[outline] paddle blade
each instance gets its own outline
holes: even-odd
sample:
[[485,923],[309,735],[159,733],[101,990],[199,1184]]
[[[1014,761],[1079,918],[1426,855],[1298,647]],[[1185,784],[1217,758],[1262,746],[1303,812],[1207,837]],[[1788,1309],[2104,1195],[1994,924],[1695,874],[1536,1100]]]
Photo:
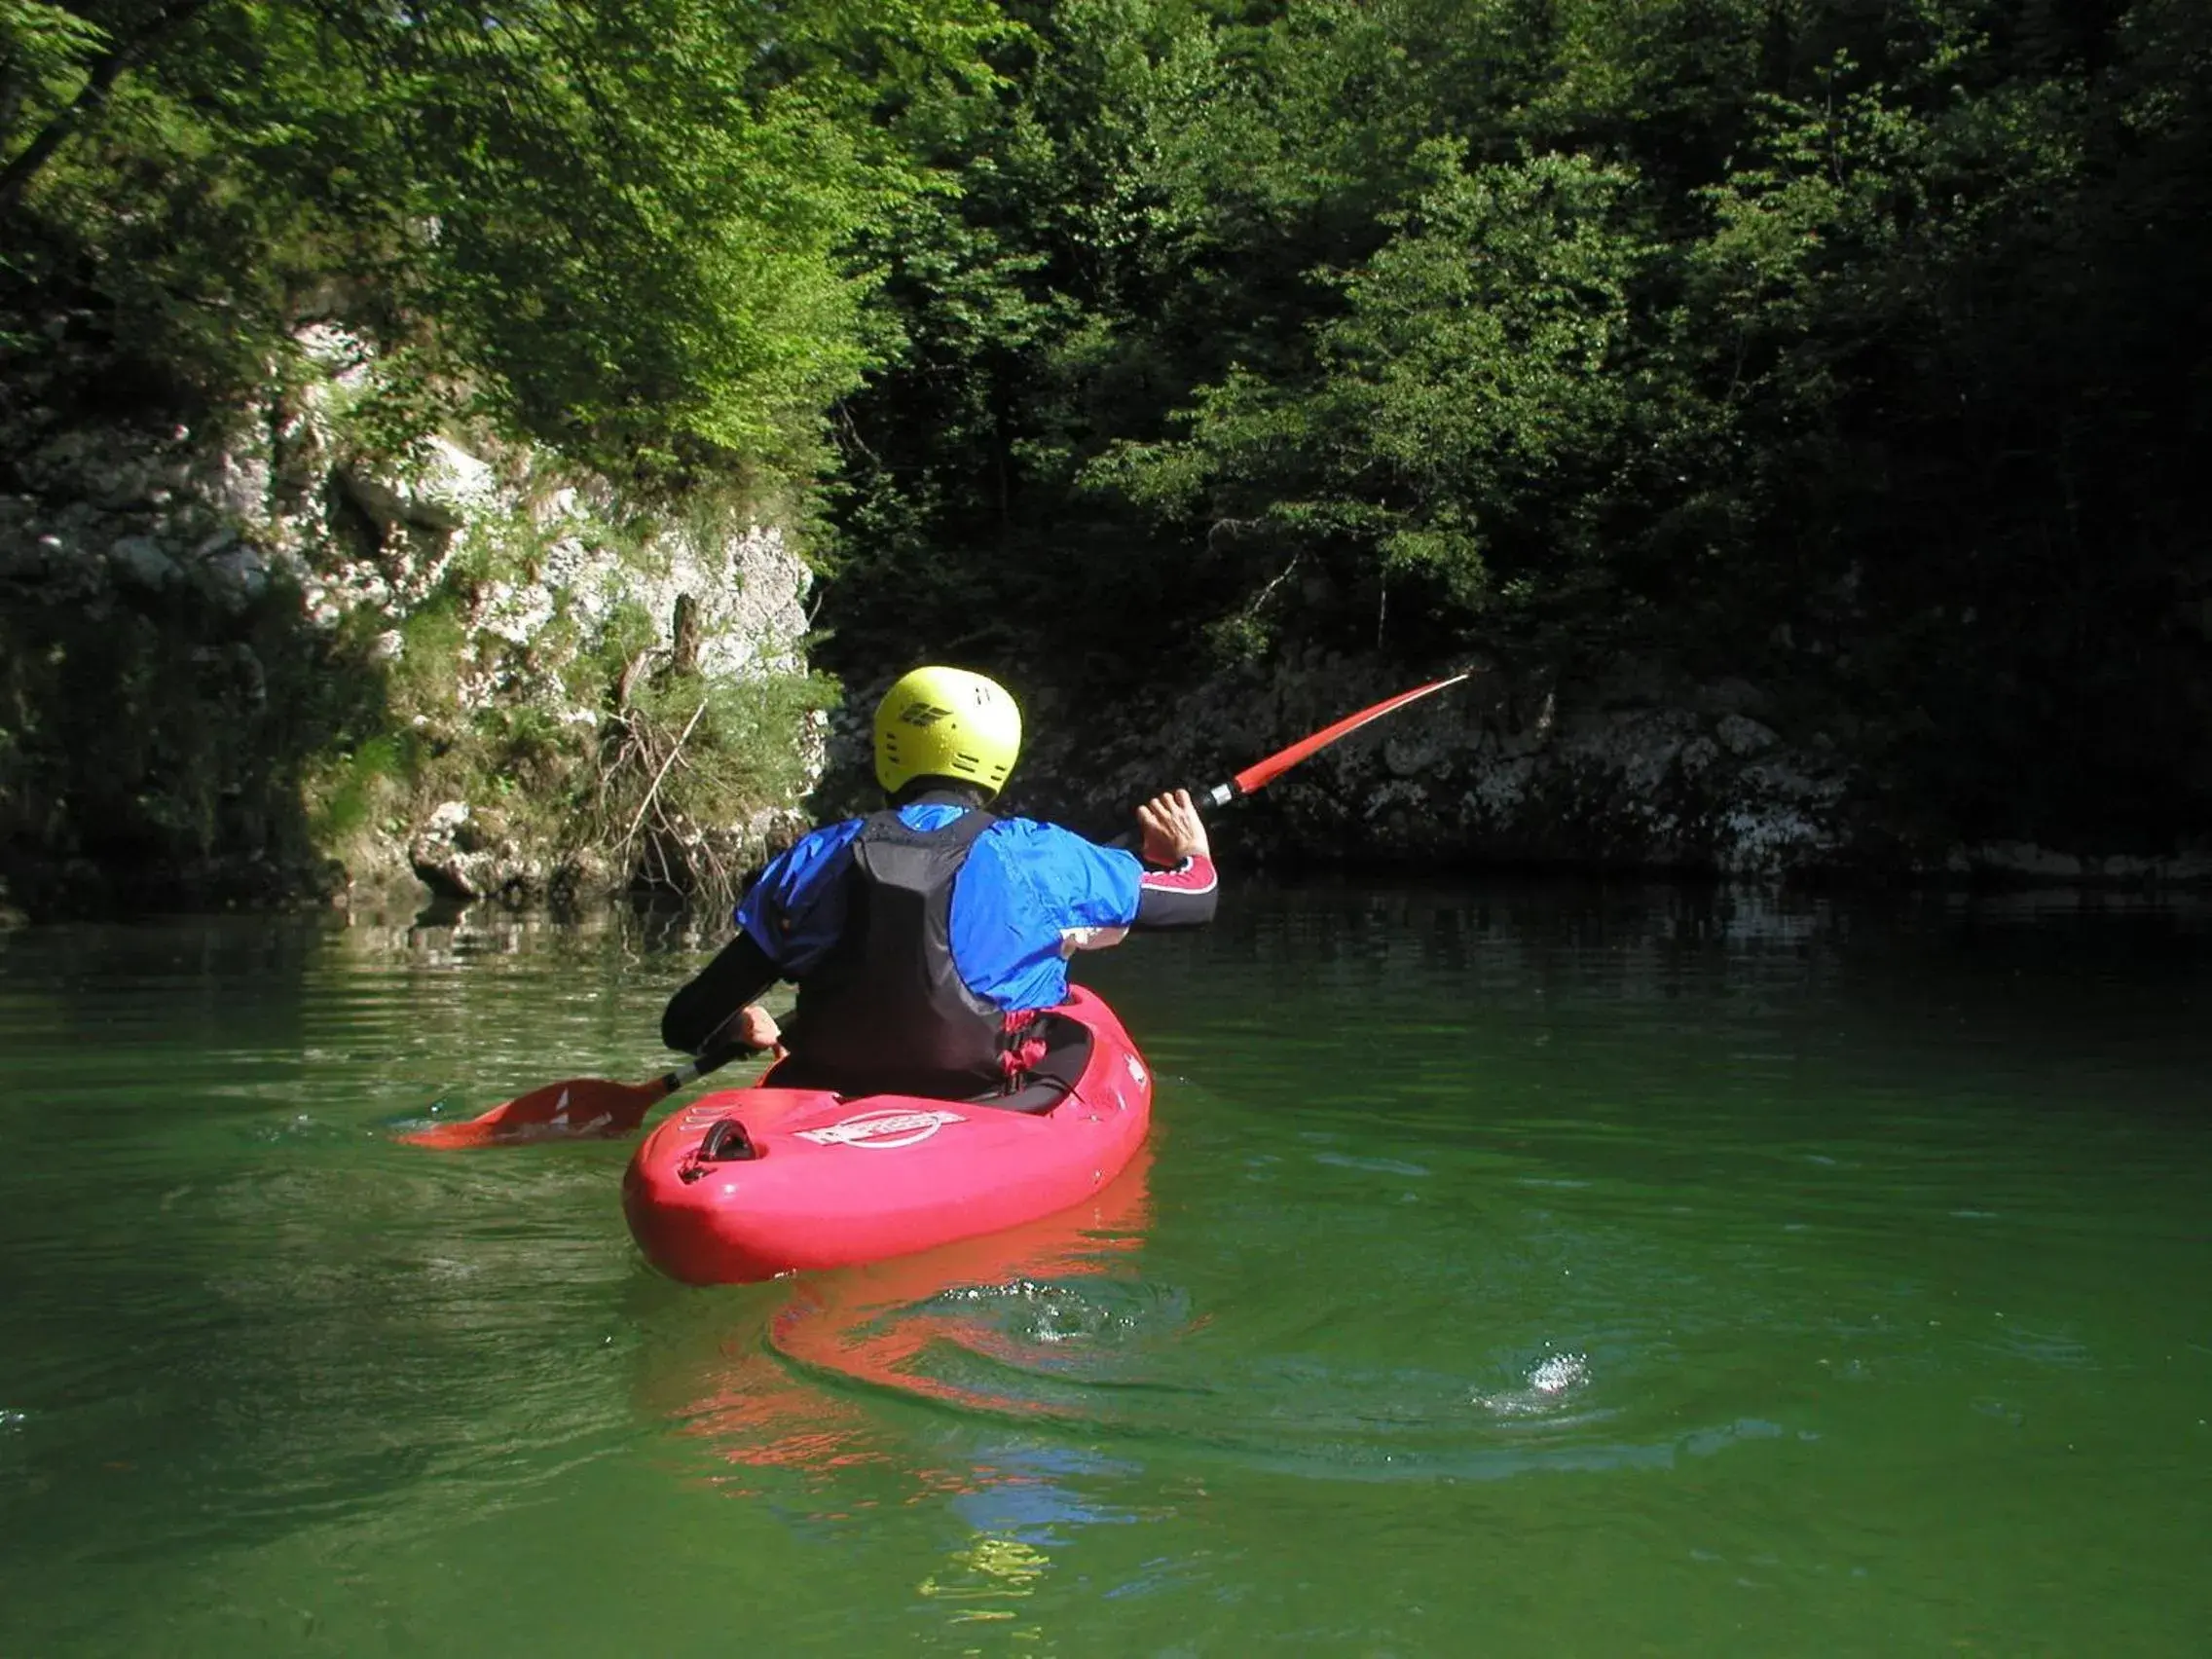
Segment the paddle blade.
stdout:
[[1250,793],[1312,755],[1349,733],[1411,703],[1467,680],[1473,671],[1466,671],[1405,691],[1346,718],[1281,751],[1259,761],[1235,775],[1231,789],[1236,794]]
[[643,1085],[625,1085],[604,1080],[578,1078],[542,1087],[469,1120],[435,1124],[399,1137],[412,1144],[444,1149],[469,1148],[501,1143],[555,1138],[610,1138],[634,1130],[650,1107],[671,1092],[667,1077]]

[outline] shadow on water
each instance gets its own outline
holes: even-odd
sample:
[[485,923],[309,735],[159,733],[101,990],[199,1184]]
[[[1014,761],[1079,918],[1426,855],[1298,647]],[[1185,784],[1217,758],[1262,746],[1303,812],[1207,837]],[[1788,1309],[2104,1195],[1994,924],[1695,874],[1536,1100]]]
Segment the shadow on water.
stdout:
[[0,778],[0,879],[32,913],[57,915],[271,903],[322,881],[303,788],[312,770],[379,733],[387,725],[387,675],[364,630],[320,630],[310,621],[297,590],[280,579],[252,597],[225,603],[180,580],[153,587],[108,584],[97,566],[45,572],[35,563],[0,572],[0,707],[7,709],[12,750]]

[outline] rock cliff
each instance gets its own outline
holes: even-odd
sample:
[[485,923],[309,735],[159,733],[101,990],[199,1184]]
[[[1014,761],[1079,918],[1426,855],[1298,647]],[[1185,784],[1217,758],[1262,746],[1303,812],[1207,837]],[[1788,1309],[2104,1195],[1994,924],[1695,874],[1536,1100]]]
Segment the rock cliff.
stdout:
[[86,390],[101,360],[50,355],[41,381],[14,380],[0,405],[0,873],[32,910],[85,904],[259,901],[415,878],[455,896],[534,899],[652,881],[684,888],[739,868],[791,821],[819,753],[820,695],[802,658],[810,571],[771,513],[731,498],[646,505],[481,424],[388,436],[384,361],[365,340],[328,323],[300,329],[297,357],[253,404],[197,424],[108,418]]
[[[1697,682],[1641,662],[1577,681],[1549,670],[1479,661],[1470,681],[1354,733],[1217,816],[1220,845],[1250,866],[1436,869],[1487,866],[1658,871],[1756,880],[1832,877],[2150,887],[2212,884],[2212,849],[2183,849],[2164,856],[2093,857],[2022,843],[1915,844],[1900,839],[1870,807],[1866,783],[1832,737],[1785,698],[1739,677]],[[1210,676],[1187,691],[1097,708],[1067,698],[1043,673],[1014,678],[1029,717],[1027,753],[1008,796],[1009,808],[1056,817],[1101,836],[1122,831],[1132,804],[1162,787],[1209,785],[1351,712],[1419,682],[1421,670],[1401,663],[1314,651],[1298,660]],[[841,808],[867,800],[866,714],[877,685],[858,683],[833,732],[830,792]]]

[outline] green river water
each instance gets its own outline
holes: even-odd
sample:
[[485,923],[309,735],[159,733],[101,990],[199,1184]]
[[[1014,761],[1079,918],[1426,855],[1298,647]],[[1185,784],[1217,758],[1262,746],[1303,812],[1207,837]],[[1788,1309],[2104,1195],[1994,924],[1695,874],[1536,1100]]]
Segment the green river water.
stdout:
[[427,925],[247,920],[0,933],[0,1656],[352,1654],[2204,1654],[2212,1642],[2212,911],[2116,901],[1919,898],[1878,903],[1646,888],[1493,886],[1239,892],[1208,935],[1144,940],[1086,964],[1161,1074],[1151,1155],[1091,1212],[875,1270],[702,1292],[662,1281],[632,1250],[617,1205],[620,1143],[431,1154],[390,1138],[436,1100],[465,1111],[562,1074],[650,1075],[659,1002],[719,940],[666,919]]

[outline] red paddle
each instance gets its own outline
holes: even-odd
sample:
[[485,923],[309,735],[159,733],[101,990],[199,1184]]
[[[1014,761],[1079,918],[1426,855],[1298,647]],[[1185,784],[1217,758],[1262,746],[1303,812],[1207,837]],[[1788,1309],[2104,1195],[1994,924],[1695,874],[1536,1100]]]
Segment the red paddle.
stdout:
[[[1243,795],[1247,795],[1344,736],[1409,704],[1471,678],[1478,670],[1470,669],[1394,695],[1375,705],[1345,718],[1236,773],[1229,782],[1191,792],[1197,804],[1202,807],[1221,807]],[[1123,834],[1111,844],[1127,849],[1137,844],[1134,831]]]
[[1198,794],[1201,804],[1214,807],[1226,805],[1238,796],[1252,793],[1286,771],[1347,734],[1407,705],[1470,678],[1475,671],[1466,671],[1404,691],[1342,719],[1237,772],[1229,783],[1217,785]]
[[399,1137],[413,1144],[445,1149],[471,1148],[503,1142],[554,1138],[613,1138],[634,1130],[651,1107],[698,1078],[753,1051],[740,1044],[712,1051],[644,1085],[625,1085],[600,1079],[576,1078],[544,1086],[471,1119],[436,1124]]

